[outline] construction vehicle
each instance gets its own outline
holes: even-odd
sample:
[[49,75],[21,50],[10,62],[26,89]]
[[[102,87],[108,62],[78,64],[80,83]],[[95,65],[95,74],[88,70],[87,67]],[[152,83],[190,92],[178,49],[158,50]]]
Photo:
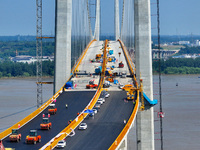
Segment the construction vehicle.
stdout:
[[40,128],[43,129],[47,129],[47,130],[51,129],[52,125],[52,124],[53,123],[49,122],[49,118],[43,118],[41,125],[40,123]]
[[36,144],[37,142],[41,142],[41,136],[39,135],[37,135],[37,130],[30,130],[30,134],[26,136],[25,144],[26,143],[31,143]]
[[98,59],[102,57],[102,54],[96,54],[96,59]]
[[124,63],[123,65],[122,60],[119,64],[119,68],[123,68],[124,67]]
[[114,77],[112,76],[110,76],[105,79],[110,82],[114,82]]
[[86,85],[86,89],[91,89],[99,87],[98,86],[96,83],[95,85],[93,80],[89,81],[89,84]]
[[56,114],[57,110],[57,107],[56,109],[55,104],[50,104],[49,106],[48,113],[51,114]]
[[12,129],[12,132],[10,136],[9,137],[10,141],[13,142],[19,142],[21,139],[21,135],[22,134],[18,133],[18,129]]
[[102,72],[102,66],[99,66],[95,68],[95,73],[98,74]]
[[133,96],[135,96],[136,88],[131,88],[127,93],[127,100],[134,100],[135,97]]
[[130,90],[131,88],[132,90],[133,86],[132,84],[128,84],[126,85],[122,88],[122,89],[129,92]]

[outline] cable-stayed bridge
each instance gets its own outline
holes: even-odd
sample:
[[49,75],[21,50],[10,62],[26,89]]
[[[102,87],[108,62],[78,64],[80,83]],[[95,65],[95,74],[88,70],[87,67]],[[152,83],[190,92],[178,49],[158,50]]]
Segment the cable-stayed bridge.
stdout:
[[[154,149],[153,106],[157,102],[153,100],[152,77],[152,69],[150,15],[150,1],[148,0],[142,2],[138,0],[133,1],[124,1],[121,22],[121,32],[120,34],[119,9],[119,1],[115,0],[115,36],[116,40],[112,41],[106,40],[100,42],[100,0],[96,0],[95,19],[95,26],[94,31],[92,31],[89,6],[89,1],[78,1],[66,0],[68,1],[56,0],[56,23],[55,39],[56,43],[55,50],[55,80],[54,87],[55,95],[31,114],[0,134],[0,139],[2,139],[5,147],[11,147],[17,149],[54,149],[59,141],[65,138],[67,145],[64,149],[132,149],[131,141],[136,134],[133,133],[134,123],[137,115],[137,145],[138,149]],[[48,109],[50,104],[55,104],[57,108],[57,113],[49,118],[52,123],[52,128],[49,130],[40,130],[40,124],[44,116],[48,116]],[[41,142],[32,145],[25,142],[26,137],[32,129],[36,130],[41,137]],[[97,113],[90,117],[89,111],[94,108],[98,99],[104,97],[105,89],[110,95],[100,107]],[[71,70],[72,50],[80,49],[80,43],[86,46],[73,68]],[[20,143],[10,142],[9,137],[12,130],[18,128],[22,136]],[[125,85],[132,85],[134,90],[132,93],[133,98],[130,101],[127,97],[127,92],[119,88],[119,83]],[[91,81],[99,86],[95,89],[87,89],[86,86]],[[78,130],[78,127],[81,122],[87,123],[87,129],[83,131]],[[135,50],[134,58],[131,58],[127,49],[134,46]],[[70,81],[74,82],[74,88],[66,89],[65,84]],[[113,82],[109,88],[103,87],[107,80]],[[77,40],[72,40],[72,35],[80,38]],[[134,7],[134,16],[131,15]],[[133,34],[135,40],[133,43]],[[131,61],[134,59],[135,64]],[[99,72],[95,71],[99,68]],[[123,73],[126,74],[124,78]]]

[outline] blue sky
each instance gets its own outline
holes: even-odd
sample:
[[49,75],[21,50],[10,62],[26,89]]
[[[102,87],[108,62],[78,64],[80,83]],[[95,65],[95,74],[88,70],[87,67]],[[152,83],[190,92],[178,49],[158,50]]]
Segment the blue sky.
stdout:
[[[200,4],[200,0],[160,0],[160,12],[161,34],[164,35],[173,35],[177,34],[182,35],[190,35],[188,34],[200,35],[200,10],[199,8]],[[7,35],[36,35],[36,0],[0,0],[0,36]],[[113,26],[114,24],[114,0],[101,0],[102,18],[103,22],[101,24],[102,28],[102,32],[109,34],[114,32]],[[47,34],[49,35],[54,34],[54,0],[43,0],[43,34]],[[156,14],[156,5],[151,5],[152,14]],[[152,17],[152,28],[156,27],[155,22],[156,24],[156,17]],[[155,3],[157,0],[151,0],[151,3]],[[152,30],[152,33],[155,33],[157,31]]]

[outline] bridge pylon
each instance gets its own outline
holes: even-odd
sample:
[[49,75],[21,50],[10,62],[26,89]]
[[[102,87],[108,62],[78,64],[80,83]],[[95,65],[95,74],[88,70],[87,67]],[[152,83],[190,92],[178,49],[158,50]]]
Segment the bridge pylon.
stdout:
[[[151,26],[150,5],[150,0],[135,0],[134,3],[134,32],[135,40],[134,38],[135,43],[136,67],[136,74],[137,82],[139,83],[141,78],[143,81],[143,89],[147,96],[151,99],[153,99],[153,92],[152,71],[152,61],[151,40]],[[138,111],[137,118],[136,117],[137,143],[137,150],[153,150],[155,149],[154,142],[154,124],[153,107],[149,105],[145,105],[145,107],[143,111]]]

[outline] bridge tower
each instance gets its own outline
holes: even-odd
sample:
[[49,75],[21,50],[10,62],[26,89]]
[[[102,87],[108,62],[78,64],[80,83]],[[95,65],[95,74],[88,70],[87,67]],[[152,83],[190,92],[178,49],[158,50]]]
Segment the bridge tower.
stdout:
[[119,30],[119,0],[115,0],[115,40],[118,40],[120,35]]
[[[140,78],[143,79],[143,89],[147,96],[152,100],[153,98],[153,94],[152,73],[152,64],[151,43],[151,29],[150,4],[150,0],[134,0],[134,33],[135,39],[136,69],[136,75],[138,83],[139,83]],[[145,110],[143,111],[138,111],[136,122],[137,128],[137,149],[140,150],[154,150],[154,122],[153,111],[153,107],[145,105]]]
[[71,38],[72,18],[72,0],[56,0],[56,7],[55,25],[55,69],[54,82],[55,80],[54,87],[54,93],[56,93],[63,85],[70,76],[71,68]]
[[96,39],[98,42],[100,38],[100,10],[101,12],[100,7],[100,0],[96,0],[96,19],[95,24],[94,39]]

